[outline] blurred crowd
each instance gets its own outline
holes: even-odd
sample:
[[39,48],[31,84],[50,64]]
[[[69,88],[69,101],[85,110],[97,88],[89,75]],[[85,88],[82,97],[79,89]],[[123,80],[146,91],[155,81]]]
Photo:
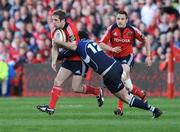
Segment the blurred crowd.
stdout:
[[[46,63],[50,57],[51,37],[50,31],[53,26],[51,22],[51,15],[53,11],[60,8],[66,11],[73,22],[76,26],[78,30],[83,30],[87,31],[90,35],[91,39],[98,41],[102,36],[104,32],[108,26],[115,22],[115,15],[118,10],[124,10],[128,12],[129,18],[129,23],[135,26],[143,32],[148,38],[152,49],[153,61],[166,60],[167,54],[170,50],[170,46],[171,44],[180,49],[180,0],[111,0],[0,0],[0,61],[3,61],[12,66],[16,69],[23,70],[18,67],[26,63],[31,63],[35,64],[40,63]],[[145,48],[137,40],[134,45],[135,62],[140,63],[145,61],[146,54]]]
[[[50,30],[52,26],[51,19],[51,13],[56,9],[60,8],[66,11],[76,26],[78,30],[86,30],[90,35],[92,39],[99,40],[106,29],[110,25],[115,21],[115,13],[119,10],[124,10],[128,12],[129,16],[129,23],[135,26],[141,30],[148,38],[152,48],[154,60],[164,60],[166,57],[170,43],[174,43],[176,47],[180,48],[180,21],[179,17],[180,9],[180,1],[176,0],[164,0],[166,1],[158,0],[1,0],[0,7],[0,59],[6,60],[7,63],[12,63],[14,64],[19,62],[34,63],[45,63],[50,55],[50,47],[51,43],[50,38]],[[137,41],[134,46],[134,52],[136,56],[135,61],[138,62],[143,62],[145,57],[145,49]]]

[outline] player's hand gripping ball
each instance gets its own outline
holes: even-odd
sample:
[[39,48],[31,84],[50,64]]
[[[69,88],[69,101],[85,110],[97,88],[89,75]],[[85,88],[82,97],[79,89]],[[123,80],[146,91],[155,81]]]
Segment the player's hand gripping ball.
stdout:
[[[56,29],[53,36],[53,39],[57,41],[60,41],[63,42],[61,41],[66,42],[66,36],[65,32],[61,29]],[[60,48],[62,46],[57,46]]]

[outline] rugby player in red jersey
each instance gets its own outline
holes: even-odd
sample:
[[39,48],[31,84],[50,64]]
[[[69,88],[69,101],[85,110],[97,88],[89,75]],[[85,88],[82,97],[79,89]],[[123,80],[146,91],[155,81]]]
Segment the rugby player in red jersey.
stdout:
[[[102,92],[101,88],[97,88],[90,86],[86,85],[82,85],[82,80],[85,75],[87,71],[87,65],[83,62],[81,60],[79,56],[77,55],[73,55],[64,60],[54,80],[54,84],[51,91],[51,98],[49,102],[49,105],[38,105],[37,108],[40,111],[48,113],[49,115],[53,114],[55,109],[56,103],[61,95],[62,91],[62,85],[65,80],[67,80],[72,74],[72,88],[74,92],[88,94],[92,94],[96,95],[97,100],[99,108],[101,106],[102,106],[104,100],[102,96]],[[76,45],[79,42],[79,38],[77,30],[75,26],[67,19],[66,14],[63,10],[55,10],[52,16],[52,21],[54,26],[57,31],[58,28],[62,29],[65,32],[66,36],[68,42],[71,42]],[[52,41],[52,52],[51,50],[52,57],[52,61],[51,65],[52,69],[56,72],[56,65],[59,52],[59,48]],[[53,37],[53,32],[56,32],[54,31],[53,30],[52,35]]]
[[[126,12],[124,11],[119,11],[116,16],[116,22],[110,26],[108,28],[104,35],[100,41],[100,47],[104,50],[112,52],[113,58],[114,58],[119,61],[123,64],[127,64],[129,67],[129,73],[130,71],[130,70],[133,66],[134,62],[133,49],[133,45],[136,39],[145,44],[147,56],[146,60],[147,66],[151,66],[152,65],[151,56],[151,52],[150,45],[148,44],[146,39],[144,35],[135,27],[129,24],[128,23],[128,16]],[[140,89],[135,85],[133,85],[129,74],[126,76],[128,76],[124,83],[125,87],[133,94],[139,97],[143,100],[146,101],[146,96],[145,92]],[[121,100],[118,100],[117,108],[114,112],[115,115],[123,115],[123,104]],[[109,43],[110,41],[110,45],[106,45]]]

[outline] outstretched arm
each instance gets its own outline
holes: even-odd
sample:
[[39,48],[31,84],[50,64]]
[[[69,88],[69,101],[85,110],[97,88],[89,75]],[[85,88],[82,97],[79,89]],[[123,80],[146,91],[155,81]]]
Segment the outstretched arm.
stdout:
[[102,42],[100,42],[99,45],[104,51],[111,51],[112,53],[112,47]]
[[151,51],[151,47],[148,41],[147,37],[145,37],[145,45],[147,58],[146,59],[147,66],[150,67],[152,64],[152,58]]
[[122,51],[121,48],[122,47],[116,47],[112,48],[112,47],[102,42],[100,42],[99,46],[105,51],[109,51],[114,53],[118,53]]

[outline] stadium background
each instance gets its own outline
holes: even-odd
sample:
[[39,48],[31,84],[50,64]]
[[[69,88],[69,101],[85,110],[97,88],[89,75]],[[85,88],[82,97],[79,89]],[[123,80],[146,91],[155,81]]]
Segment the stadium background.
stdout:
[[[137,64],[132,74],[135,83],[144,89],[148,91],[149,95],[158,96],[165,96],[167,88],[167,68],[168,54],[174,51],[175,59],[174,57],[175,67],[175,95],[179,96],[180,88],[178,72],[179,73],[179,63],[180,59],[180,18],[179,20],[180,5],[178,0],[168,0],[164,1],[158,0],[86,0],[88,1],[80,0],[25,0],[1,0],[0,7],[0,60],[8,64],[9,69],[8,74],[8,90],[5,96],[33,96],[48,95],[48,91],[52,85],[53,77],[55,76],[50,67],[50,49],[51,45],[50,36],[50,31],[52,27],[51,18],[51,14],[55,9],[60,8],[66,11],[78,30],[84,30],[88,32],[93,40],[98,41],[108,26],[112,24],[115,20],[115,12],[119,10],[124,10],[128,12],[129,18],[129,22],[137,27],[148,37],[152,52],[154,65],[149,69],[146,68],[144,64],[145,58],[145,49],[137,40],[134,45],[135,61]],[[93,75],[94,80],[88,80],[89,83],[93,82],[98,79],[95,84],[96,85],[102,84],[100,79],[97,75]],[[71,91],[71,87],[67,81],[64,85],[66,94]]]

